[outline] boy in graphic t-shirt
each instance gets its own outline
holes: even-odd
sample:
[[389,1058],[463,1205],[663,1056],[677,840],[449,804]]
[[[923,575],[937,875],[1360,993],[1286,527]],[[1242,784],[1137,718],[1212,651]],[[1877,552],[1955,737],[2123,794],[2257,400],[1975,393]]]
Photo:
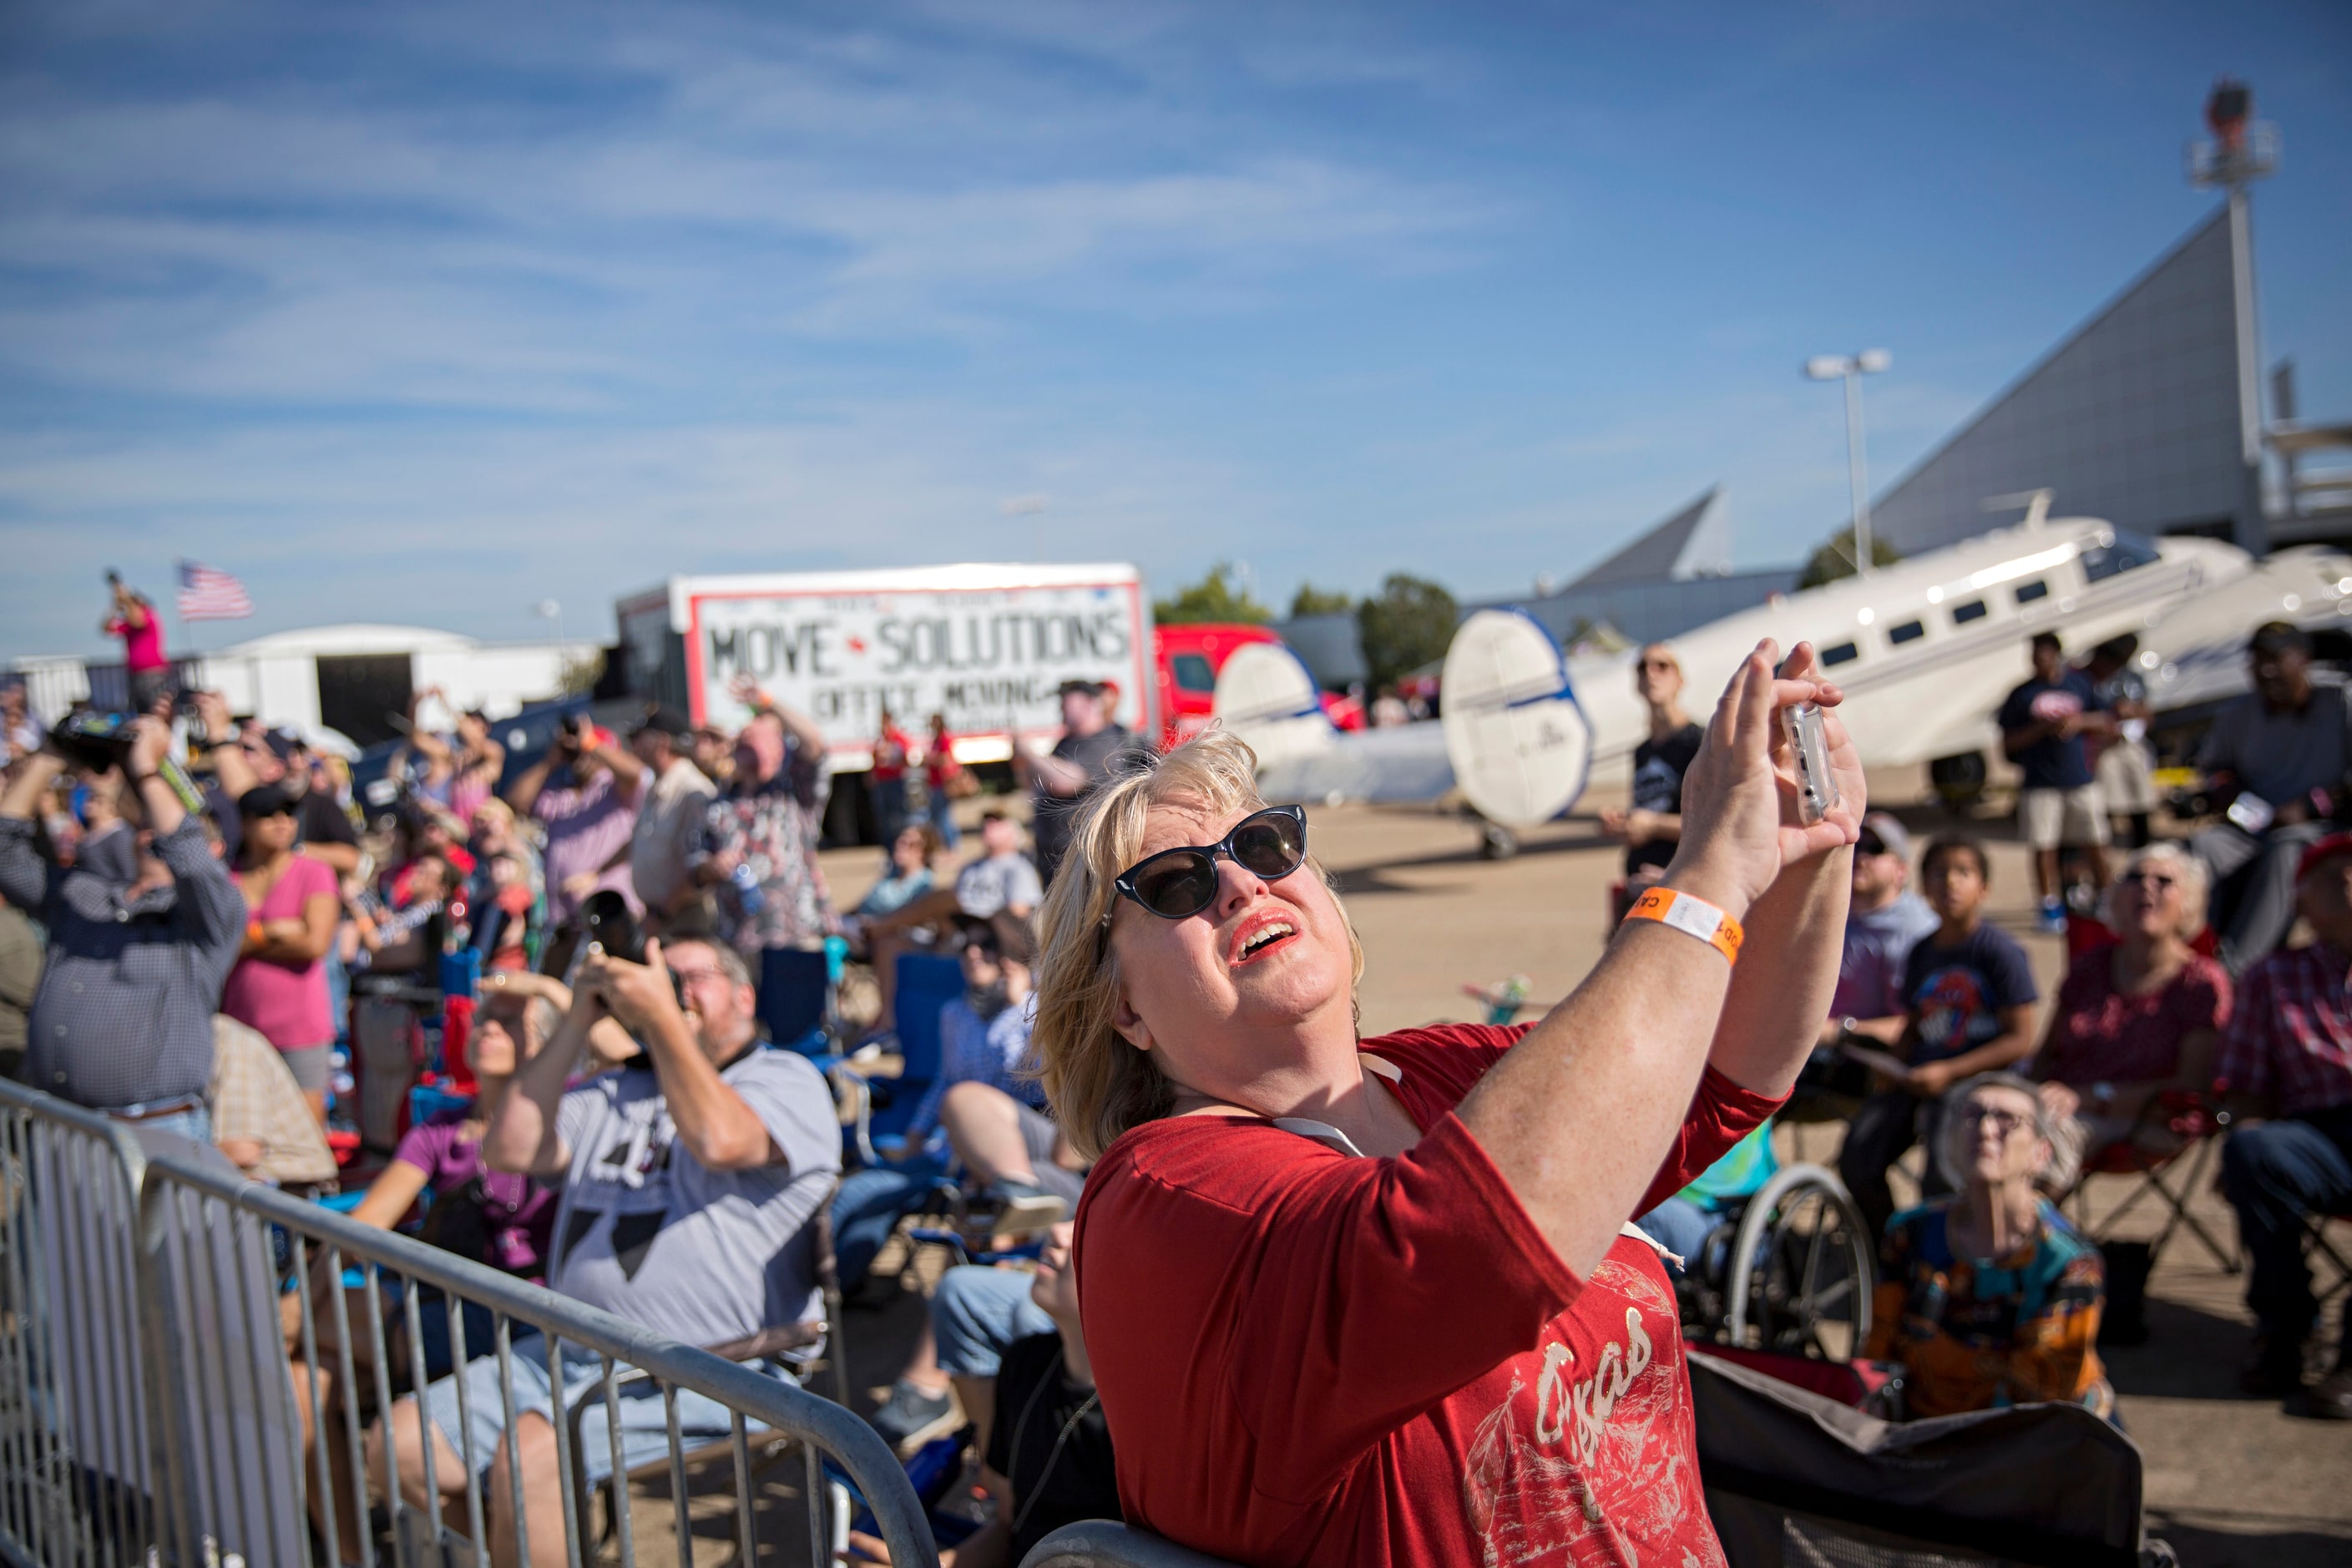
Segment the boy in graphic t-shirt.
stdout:
[[[1941,919],[1939,928],[1912,946],[1905,964],[1904,994],[1908,1022],[1895,1051],[1910,1064],[1902,1079],[1885,1082],[1866,1100],[1851,1124],[1839,1160],[1840,1173],[1873,1234],[1883,1232],[1895,1209],[1885,1173],[1917,1141],[1934,1149],[1938,1099],[1952,1084],[1978,1073],[2003,1068],[2032,1053],[2037,991],[2028,955],[2015,940],[1980,918],[1990,886],[1990,858],[1975,839],[1948,834],[1930,841],[1920,866],[1927,902]],[[1929,1196],[1947,1191],[1932,1159],[1924,1184]]]

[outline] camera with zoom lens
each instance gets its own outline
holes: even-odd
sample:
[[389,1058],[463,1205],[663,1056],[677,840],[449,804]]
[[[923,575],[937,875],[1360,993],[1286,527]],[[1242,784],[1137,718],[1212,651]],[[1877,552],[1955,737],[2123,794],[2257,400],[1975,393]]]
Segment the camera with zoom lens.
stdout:
[[[56,750],[74,764],[101,773],[119,767],[128,775],[130,756],[136,739],[136,714],[84,710],[67,715],[50,731],[50,740]],[[157,772],[181,801],[184,809],[192,812],[204,810],[204,798],[185,772],[167,755],[159,762]]]

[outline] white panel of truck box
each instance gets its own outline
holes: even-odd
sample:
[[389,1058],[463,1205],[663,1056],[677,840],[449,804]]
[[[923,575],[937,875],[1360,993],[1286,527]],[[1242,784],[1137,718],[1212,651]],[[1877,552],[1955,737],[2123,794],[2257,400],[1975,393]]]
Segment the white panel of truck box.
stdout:
[[734,728],[749,715],[729,689],[733,677],[746,672],[777,700],[813,717],[828,738],[836,767],[851,771],[867,766],[883,710],[919,743],[934,712],[944,713],[961,761],[983,763],[1009,755],[1012,736],[1048,744],[1061,731],[1059,687],[1069,679],[1102,681],[1116,689],[1114,717],[1137,732],[1155,736],[1152,632],[1139,572],[1131,565],[1040,566],[976,564],[867,572],[672,579],[672,623],[683,635],[694,720]]

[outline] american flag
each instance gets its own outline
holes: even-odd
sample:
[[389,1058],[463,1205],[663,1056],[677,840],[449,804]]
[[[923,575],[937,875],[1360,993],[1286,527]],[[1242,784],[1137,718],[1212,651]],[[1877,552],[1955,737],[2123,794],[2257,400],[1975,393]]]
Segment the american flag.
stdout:
[[251,604],[242,581],[230,574],[184,559],[178,563],[178,614],[183,620],[246,618],[254,614]]

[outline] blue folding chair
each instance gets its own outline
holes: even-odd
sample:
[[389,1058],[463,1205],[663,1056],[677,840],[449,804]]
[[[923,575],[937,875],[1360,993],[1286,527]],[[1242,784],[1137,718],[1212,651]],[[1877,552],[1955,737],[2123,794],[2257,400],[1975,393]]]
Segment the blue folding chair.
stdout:
[[898,957],[895,1013],[902,1070],[896,1079],[876,1079],[856,1071],[839,1058],[818,1058],[818,1065],[847,1083],[855,1099],[851,1131],[845,1135],[854,1152],[868,1166],[881,1162],[877,1150],[897,1151],[913,1114],[943,1068],[940,1009],[964,992],[964,979],[960,960],[948,956],[909,952]]

